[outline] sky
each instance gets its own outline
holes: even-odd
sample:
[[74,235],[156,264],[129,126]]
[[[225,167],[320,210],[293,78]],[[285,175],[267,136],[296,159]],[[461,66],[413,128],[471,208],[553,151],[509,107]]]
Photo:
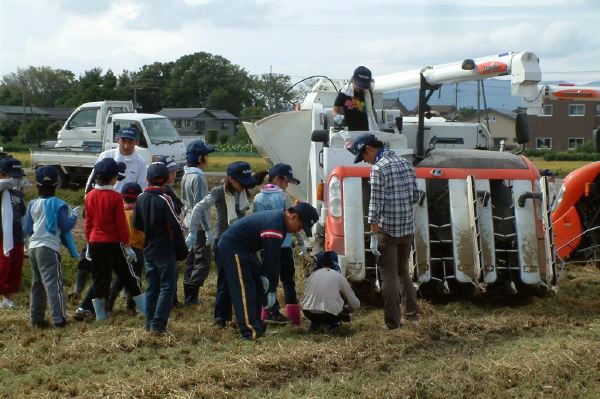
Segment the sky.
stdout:
[[365,65],[378,75],[512,51],[533,51],[539,58],[544,80],[560,80],[577,83],[600,81],[600,36],[597,31],[600,18],[600,0],[505,0],[501,1],[463,0],[424,0],[420,1],[366,0],[329,1],[319,0],[64,0],[0,0],[0,77],[31,65],[72,70],[77,75],[96,66],[119,74],[122,70],[136,71],[145,64],[174,61],[184,55],[202,51],[220,55],[254,74],[273,72],[290,75],[293,81],[316,74],[337,78],[349,78],[355,66]]

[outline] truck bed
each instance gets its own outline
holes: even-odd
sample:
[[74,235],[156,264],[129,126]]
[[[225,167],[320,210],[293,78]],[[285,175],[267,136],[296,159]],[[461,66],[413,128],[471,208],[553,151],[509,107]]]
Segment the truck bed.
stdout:
[[39,148],[31,150],[31,159],[32,167],[44,166],[45,165],[60,165],[64,167],[76,167],[93,168],[94,165],[100,153],[99,151],[87,151],[80,148],[70,147],[59,147],[61,148],[43,149]]

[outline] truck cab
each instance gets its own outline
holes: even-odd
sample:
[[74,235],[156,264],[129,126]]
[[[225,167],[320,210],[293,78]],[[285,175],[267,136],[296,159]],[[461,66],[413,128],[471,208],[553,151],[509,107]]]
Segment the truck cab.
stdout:
[[81,147],[85,141],[101,141],[101,137],[106,119],[109,113],[114,115],[119,113],[134,112],[132,101],[100,101],[82,104],[73,112],[58,133],[56,147]]
[[[124,127],[135,127],[139,135],[139,141],[135,151],[149,164],[161,156],[170,156],[180,165],[180,174],[185,163],[185,146],[169,119],[163,116],[154,114],[133,113],[131,102],[119,101],[104,101],[93,103],[86,103],[75,110],[59,134],[59,142],[52,148],[41,148],[32,150],[31,159],[33,168],[48,165],[54,166],[59,172],[62,187],[71,184],[81,185],[85,183],[100,153],[118,146],[117,142],[119,130]],[[104,114],[106,115],[102,122],[98,119]]]

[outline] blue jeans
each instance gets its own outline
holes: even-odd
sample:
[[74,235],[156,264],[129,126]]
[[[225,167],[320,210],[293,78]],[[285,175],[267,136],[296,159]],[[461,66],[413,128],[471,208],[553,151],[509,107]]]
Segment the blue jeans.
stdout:
[[146,260],[145,264],[146,270],[147,287],[146,296],[146,307],[147,317],[145,327],[149,331],[161,332],[165,331],[168,320],[173,304],[173,295],[177,281],[176,261],[174,255],[172,258],[168,258],[157,260]]

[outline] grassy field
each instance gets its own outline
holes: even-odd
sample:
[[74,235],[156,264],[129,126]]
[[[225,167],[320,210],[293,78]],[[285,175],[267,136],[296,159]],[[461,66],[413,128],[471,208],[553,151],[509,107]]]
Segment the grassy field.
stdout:
[[[243,342],[234,328],[218,329],[212,325],[215,285],[214,269],[201,293],[202,304],[173,310],[167,336],[155,337],[144,332],[142,319],[126,315],[123,299],[118,299],[114,316],[103,323],[71,323],[64,329],[39,330],[29,326],[28,289],[31,281],[29,263],[26,259],[21,293],[13,296],[19,306],[16,310],[0,309],[0,398],[124,397],[231,398],[350,398],[443,398],[600,397],[600,269],[595,264],[567,266],[557,295],[546,297],[477,297],[469,299],[443,298],[432,301],[421,298],[422,322],[419,327],[406,327],[392,332],[383,328],[383,313],[378,298],[373,299],[354,314],[354,320],[334,335],[308,333],[306,319],[300,327],[289,326],[270,328],[265,337],[255,342]],[[63,262],[66,287],[72,286],[76,264],[64,253]],[[81,203],[82,191],[62,190],[58,194],[73,204]],[[216,156],[211,159],[211,166],[225,165],[234,160]],[[301,294],[303,286],[303,268],[299,265],[296,279]],[[76,309],[77,301],[69,303],[69,316]],[[79,223],[74,233],[81,242],[81,227]]]

